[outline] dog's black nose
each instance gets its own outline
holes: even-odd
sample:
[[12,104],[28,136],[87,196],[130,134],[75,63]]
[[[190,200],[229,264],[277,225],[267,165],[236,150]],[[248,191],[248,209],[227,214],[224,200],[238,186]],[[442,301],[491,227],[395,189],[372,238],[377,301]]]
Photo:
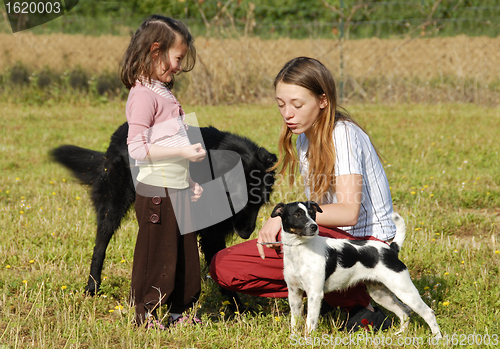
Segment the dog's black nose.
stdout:
[[305,230],[305,235],[310,236],[315,236],[317,234],[318,230],[318,225],[316,224],[308,224]]
[[309,227],[309,234],[316,234],[316,233],[318,230],[318,225],[316,224],[311,224]]

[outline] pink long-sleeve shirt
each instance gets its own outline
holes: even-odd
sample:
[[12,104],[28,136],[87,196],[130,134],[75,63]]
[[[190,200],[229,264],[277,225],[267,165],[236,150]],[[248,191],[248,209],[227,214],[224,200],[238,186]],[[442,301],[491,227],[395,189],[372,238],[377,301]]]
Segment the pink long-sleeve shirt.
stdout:
[[[163,138],[175,135],[179,130],[180,126],[177,118],[184,115],[181,105],[169,90],[170,98],[166,98],[137,81],[134,87],[131,88],[126,105],[126,115],[129,126],[127,142],[130,156],[136,160],[145,160],[151,144],[155,144]],[[153,88],[165,89],[159,82],[152,80]]]
[[130,157],[136,160],[136,165],[140,166],[138,180],[147,184],[166,187],[181,188],[187,186],[189,174],[189,163],[187,159],[173,162],[167,160],[151,162],[147,156],[152,144],[167,146],[183,146],[190,145],[186,132],[187,126],[183,123],[184,113],[180,104],[171,92],[159,81],[153,79],[151,84],[144,82],[147,86],[138,81],[130,91],[126,106],[126,115],[129,126],[127,142]]

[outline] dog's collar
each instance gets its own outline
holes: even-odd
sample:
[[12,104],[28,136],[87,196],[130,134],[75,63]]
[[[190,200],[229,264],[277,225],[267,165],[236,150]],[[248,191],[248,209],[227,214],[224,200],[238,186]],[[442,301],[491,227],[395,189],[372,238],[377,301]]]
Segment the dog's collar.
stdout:
[[307,242],[302,242],[295,244],[290,244],[282,242],[280,242],[282,245],[290,247],[298,246],[306,243]]
[[[264,245],[268,245],[281,244],[287,246],[296,246],[301,244],[298,244],[295,245],[283,243],[282,241],[277,241],[275,242],[257,242],[257,244]],[[300,243],[302,244],[304,243]]]
[[264,245],[269,245],[282,244],[282,241],[270,242],[261,242],[257,241],[257,244]]

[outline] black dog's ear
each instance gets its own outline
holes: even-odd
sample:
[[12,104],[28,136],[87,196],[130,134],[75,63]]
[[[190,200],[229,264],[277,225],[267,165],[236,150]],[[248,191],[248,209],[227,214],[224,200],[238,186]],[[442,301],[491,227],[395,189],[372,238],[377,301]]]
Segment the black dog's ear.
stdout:
[[322,213],[323,212],[319,205],[315,202],[310,200],[308,204],[316,211],[314,212],[318,212]]
[[273,218],[277,216],[281,216],[283,213],[285,205],[284,203],[278,203],[280,204],[276,205],[271,214],[271,218]]
[[277,159],[276,155],[271,153],[264,148],[260,146],[257,152],[257,156],[262,162],[265,166],[266,168],[270,168],[276,163],[278,159]]

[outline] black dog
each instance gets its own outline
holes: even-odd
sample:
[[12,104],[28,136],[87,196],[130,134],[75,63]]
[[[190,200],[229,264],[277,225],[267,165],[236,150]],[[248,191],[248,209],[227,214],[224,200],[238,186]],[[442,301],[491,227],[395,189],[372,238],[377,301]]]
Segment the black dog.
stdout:
[[[83,183],[91,186],[91,198],[97,214],[97,232],[90,273],[86,290],[90,295],[94,295],[99,291],[101,276],[106,250],[112,236],[119,227],[121,221],[135,200],[135,189],[132,177],[126,140],[128,132],[128,124],[124,123],[114,133],[106,153],[99,152],[70,145],[59,146],[51,152],[53,159],[72,171]],[[202,185],[207,181],[207,175],[198,170],[209,161],[211,150],[230,150],[240,155],[247,184],[248,201],[244,208],[229,218],[217,224],[198,231],[202,251],[208,265],[216,253],[226,247],[226,239],[235,231],[243,239],[249,238],[255,228],[258,212],[261,206],[268,202],[274,182],[275,171],[269,171],[278,159],[275,155],[246,138],[226,132],[222,132],[213,127],[199,128],[190,126],[187,132],[192,144],[204,142],[208,155],[202,163],[191,163],[190,171],[192,179]],[[222,169],[213,168],[213,172],[221,174]],[[235,294],[223,291],[227,295],[234,298]],[[218,163],[214,165],[224,167],[224,164]]]

